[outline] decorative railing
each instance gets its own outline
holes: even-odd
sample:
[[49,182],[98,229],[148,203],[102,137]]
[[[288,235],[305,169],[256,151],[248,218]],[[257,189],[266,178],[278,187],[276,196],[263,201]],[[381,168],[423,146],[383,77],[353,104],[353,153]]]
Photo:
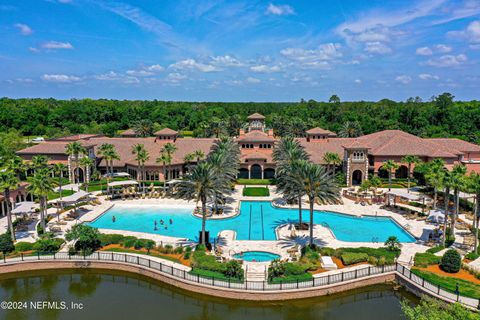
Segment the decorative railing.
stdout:
[[62,252],[51,254],[41,254],[27,255],[21,254],[20,256],[8,258],[4,257],[0,260],[0,264],[6,264],[52,260],[57,261],[96,261],[113,262],[144,267],[161,274],[188,283],[245,291],[294,291],[300,289],[322,287],[377,275],[389,273],[396,273],[402,276],[410,283],[416,287],[451,302],[458,302],[471,308],[478,308],[480,305],[479,299],[462,296],[459,292],[454,293],[438,285],[433,284],[421,277],[411,272],[411,270],[398,263],[392,265],[376,266],[370,266],[343,272],[316,277],[308,280],[296,281],[281,281],[277,283],[271,283],[267,281],[251,281],[227,280],[193,274],[188,271],[171,266],[158,261],[136,255],[126,253],[104,252],[99,251],[89,255],[70,255],[66,252]]

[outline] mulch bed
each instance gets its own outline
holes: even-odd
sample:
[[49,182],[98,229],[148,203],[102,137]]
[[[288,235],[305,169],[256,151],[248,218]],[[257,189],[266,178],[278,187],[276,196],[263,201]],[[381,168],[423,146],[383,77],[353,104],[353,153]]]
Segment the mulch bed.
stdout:
[[462,269],[457,273],[448,273],[442,270],[439,265],[431,265],[425,268],[417,268],[417,269],[430,272],[440,276],[465,280],[480,285],[480,279],[477,279],[474,275],[463,269]]

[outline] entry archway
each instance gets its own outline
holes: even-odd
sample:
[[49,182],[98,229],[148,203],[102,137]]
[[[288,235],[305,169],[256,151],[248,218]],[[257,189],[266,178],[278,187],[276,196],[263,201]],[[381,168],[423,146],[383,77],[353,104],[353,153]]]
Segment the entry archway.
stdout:
[[352,185],[357,186],[361,184],[363,180],[363,174],[361,170],[354,170],[352,174]]
[[396,170],[395,174],[395,178],[407,178],[408,176],[408,167],[404,165],[402,165]]
[[275,176],[275,170],[272,168],[268,168],[264,169],[264,178],[267,179],[273,179]]
[[261,179],[262,177],[262,169],[260,165],[256,164],[255,164],[251,166],[250,171],[250,178],[253,179]]

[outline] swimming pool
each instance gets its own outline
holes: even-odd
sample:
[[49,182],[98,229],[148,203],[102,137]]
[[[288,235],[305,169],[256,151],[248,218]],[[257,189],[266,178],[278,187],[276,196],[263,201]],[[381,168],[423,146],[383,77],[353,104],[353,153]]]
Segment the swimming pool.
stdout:
[[[115,206],[109,210],[89,225],[99,228],[144,232],[176,237],[198,240],[198,234],[201,227],[201,218],[193,216],[191,208],[171,208],[159,206],[143,206]],[[280,225],[288,223],[294,223],[298,221],[298,210],[292,209],[284,209],[273,207],[269,201],[241,201],[240,214],[232,218],[215,220],[207,220],[206,227],[212,240],[221,230],[232,230],[236,232],[238,240],[276,240],[275,228]],[[314,223],[328,226],[338,240],[353,242],[370,242],[374,241],[383,242],[390,236],[396,236],[400,242],[416,242],[413,237],[393,220],[387,217],[357,217],[339,213],[320,211],[314,211]],[[303,210],[303,219],[306,223],[309,218],[309,210]],[[153,221],[157,221],[156,229]],[[163,225],[159,222],[163,221]]]
[[233,255],[233,258],[238,259],[239,259],[250,262],[266,262],[281,258],[280,257],[280,255],[274,253],[261,251],[245,251],[247,252],[238,253]]

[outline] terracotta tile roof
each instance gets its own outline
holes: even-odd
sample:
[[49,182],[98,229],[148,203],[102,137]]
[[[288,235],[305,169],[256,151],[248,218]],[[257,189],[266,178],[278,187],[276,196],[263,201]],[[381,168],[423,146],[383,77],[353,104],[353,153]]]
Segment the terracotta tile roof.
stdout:
[[156,132],[155,133],[156,136],[163,135],[168,135],[166,136],[173,135],[177,135],[178,133],[178,132],[172,129],[168,128],[163,128],[165,129],[162,129]]
[[306,131],[306,133],[311,135],[315,134],[322,135],[336,136],[336,133],[333,132],[322,128],[316,127]]
[[386,130],[363,136],[357,138],[360,142],[370,147],[369,154],[376,156],[396,156],[413,155],[425,157],[435,157],[456,158],[458,153],[435,144],[430,141],[399,130]]
[[[43,143],[37,144],[18,151],[16,153],[20,155],[25,154],[46,154],[44,155],[53,154],[66,154],[65,151],[67,145],[73,141],[55,141],[46,141]],[[84,147],[91,147],[95,145],[91,140],[86,141],[82,140],[77,141]]]
[[86,140],[91,139],[89,138],[104,136],[100,134],[76,134],[78,135],[73,135],[61,137],[49,140],[50,141],[69,141]]
[[265,118],[266,117],[258,113],[254,113],[247,117],[248,120],[264,120]]
[[340,159],[344,159],[344,149],[343,145],[352,143],[354,139],[352,138],[334,138],[323,140],[320,142],[309,142],[304,138],[296,138],[300,143],[305,149],[305,150],[309,155],[312,162],[319,164],[326,164],[323,160],[324,155],[328,152],[335,153],[339,155]]
[[255,150],[256,151],[245,153],[243,151],[240,159],[243,164],[247,159],[252,160],[266,160],[267,163],[272,163],[273,161],[272,156],[272,152],[263,152]]
[[370,147],[363,141],[358,140],[360,139],[353,139],[353,140],[348,142],[344,145],[342,146],[346,149],[370,149]]
[[435,144],[437,144],[444,148],[452,150],[455,150],[460,153],[466,152],[464,153],[475,152],[480,152],[480,146],[460,139],[454,138],[428,138],[424,140],[427,140]]
[[275,138],[271,136],[270,136],[266,133],[259,130],[253,130],[241,136],[236,140],[239,142],[275,142]]

